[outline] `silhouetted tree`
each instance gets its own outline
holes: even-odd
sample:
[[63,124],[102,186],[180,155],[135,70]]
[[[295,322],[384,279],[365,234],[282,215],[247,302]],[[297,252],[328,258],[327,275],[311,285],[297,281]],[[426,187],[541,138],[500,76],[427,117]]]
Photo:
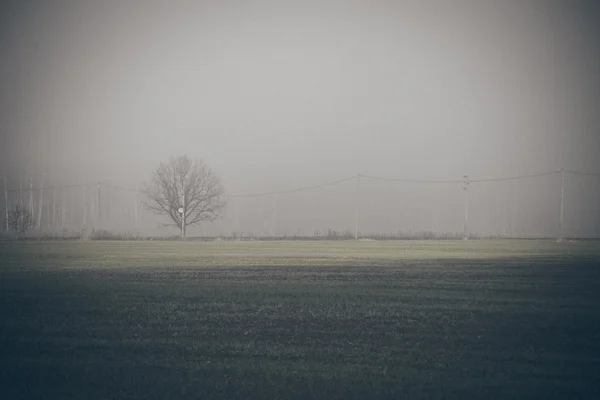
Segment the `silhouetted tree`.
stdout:
[[181,237],[185,239],[187,226],[196,225],[204,221],[212,221],[219,218],[223,211],[225,204],[223,197],[224,190],[217,175],[201,160],[191,160],[187,155],[171,158],[168,163],[162,162],[152,176],[151,180],[143,185],[143,191],[147,198],[144,202],[145,207],[156,214],[167,216],[171,221],[168,225],[177,226],[181,231]]
[[8,219],[8,224],[10,229],[14,231],[17,239],[24,237],[26,233],[34,224],[34,219],[31,213],[28,209],[18,204],[9,212]]

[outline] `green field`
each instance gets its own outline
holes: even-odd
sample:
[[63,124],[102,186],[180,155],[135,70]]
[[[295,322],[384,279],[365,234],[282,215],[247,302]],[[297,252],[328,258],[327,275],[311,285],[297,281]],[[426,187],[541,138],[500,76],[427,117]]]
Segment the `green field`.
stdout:
[[3,399],[60,398],[97,399],[120,398],[164,399],[169,398],[209,399],[214,398],[290,399],[471,398],[600,398],[600,242],[560,244],[550,241],[519,241],[267,242],[174,242],[34,241],[0,242],[0,392]]

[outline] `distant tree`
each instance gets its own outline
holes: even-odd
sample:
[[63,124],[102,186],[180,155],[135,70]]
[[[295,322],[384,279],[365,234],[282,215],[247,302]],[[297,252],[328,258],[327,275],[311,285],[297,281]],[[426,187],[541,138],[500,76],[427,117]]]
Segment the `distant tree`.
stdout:
[[29,229],[33,227],[34,223],[34,219],[32,214],[28,209],[18,204],[9,212],[8,219],[8,224],[10,229],[14,231],[17,239],[24,237],[24,236]]
[[168,162],[162,162],[153,174],[151,180],[143,185],[143,192],[147,198],[144,202],[144,207],[156,214],[168,217],[170,221],[167,225],[177,226],[180,230],[182,239],[186,237],[186,227],[196,225],[204,221],[212,221],[221,217],[225,204],[223,198],[224,190],[218,177],[202,160],[193,160],[185,155],[171,158]]

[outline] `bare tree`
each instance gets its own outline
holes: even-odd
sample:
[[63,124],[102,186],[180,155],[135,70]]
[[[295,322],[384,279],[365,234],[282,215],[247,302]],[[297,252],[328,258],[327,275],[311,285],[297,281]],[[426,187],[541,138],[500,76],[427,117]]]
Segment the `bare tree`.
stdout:
[[143,186],[143,192],[147,198],[143,203],[146,208],[156,214],[167,216],[171,221],[168,225],[177,226],[181,231],[181,237],[186,238],[186,227],[196,225],[204,221],[213,221],[220,217],[225,205],[222,198],[224,191],[219,179],[213,171],[201,160],[193,160],[185,155],[171,158],[167,163],[163,162],[153,174],[151,180]]
[[9,218],[8,222],[10,229],[14,231],[17,239],[24,237],[25,233],[34,226],[34,220],[33,216],[29,210],[21,205],[17,204],[12,210],[9,214]]

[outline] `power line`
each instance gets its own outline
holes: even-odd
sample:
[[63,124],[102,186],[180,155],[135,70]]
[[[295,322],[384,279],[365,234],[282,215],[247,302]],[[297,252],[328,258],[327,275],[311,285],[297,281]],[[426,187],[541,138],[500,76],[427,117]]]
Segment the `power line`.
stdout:
[[[413,179],[391,178],[378,177],[365,175],[359,175],[362,177],[369,179],[379,180],[384,181],[388,181],[410,183],[432,183],[436,184],[447,183],[462,183],[464,180],[417,180]],[[499,181],[515,180],[529,178],[539,177],[556,174],[558,174],[562,171],[553,171],[549,172],[508,177],[490,178],[474,179],[470,179],[469,182],[476,183]],[[584,173],[587,175],[595,175],[600,176],[600,174],[592,174]],[[569,170],[564,172],[570,172]]]
[[365,175],[360,174],[360,177],[369,179],[385,181],[401,182],[406,183],[436,183],[434,184],[443,183],[462,183],[464,180],[416,180],[412,179],[392,178],[388,178]]
[[105,183],[101,183],[102,186],[111,187],[116,189],[128,191],[135,192],[142,192],[141,190],[130,188],[122,187],[117,185]]
[[495,178],[488,178],[482,179],[470,180],[470,182],[480,183],[481,182],[487,182],[500,181],[515,180],[529,178],[540,177],[550,175],[559,174],[561,173],[560,169],[559,171],[553,171],[544,173],[524,175],[518,176],[507,177]]
[[578,175],[593,176],[600,177],[600,173],[593,173],[574,171],[568,170],[564,170],[565,173],[575,174]]
[[272,195],[284,194],[319,188],[333,185],[357,179],[356,175],[351,177],[317,185],[302,187],[294,189],[279,191],[266,192],[260,193],[247,193],[227,195],[225,196],[230,198],[241,197],[256,197]]
[[[330,182],[287,190],[253,193],[239,193],[224,196],[229,198],[246,197],[255,197],[284,194],[292,193],[330,186],[349,181],[356,180],[357,176],[350,177]],[[415,179],[393,178],[382,177],[359,174],[361,178],[391,182],[410,183],[440,184],[463,183],[463,180],[427,180]],[[469,182],[474,183],[505,181],[539,177],[557,174],[561,174],[561,170],[542,173],[507,177],[475,179],[470,179]],[[51,187],[36,187],[34,188],[28,187],[13,189],[6,189],[7,192],[25,192],[43,190],[51,190]],[[100,181],[101,186],[109,187],[120,190],[142,193],[142,190],[120,186]],[[62,189],[87,186],[97,184],[95,183],[85,183],[65,185],[56,185],[55,189]],[[564,170],[565,173],[580,175],[600,177],[600,173],[594,173],[568,170]]]

